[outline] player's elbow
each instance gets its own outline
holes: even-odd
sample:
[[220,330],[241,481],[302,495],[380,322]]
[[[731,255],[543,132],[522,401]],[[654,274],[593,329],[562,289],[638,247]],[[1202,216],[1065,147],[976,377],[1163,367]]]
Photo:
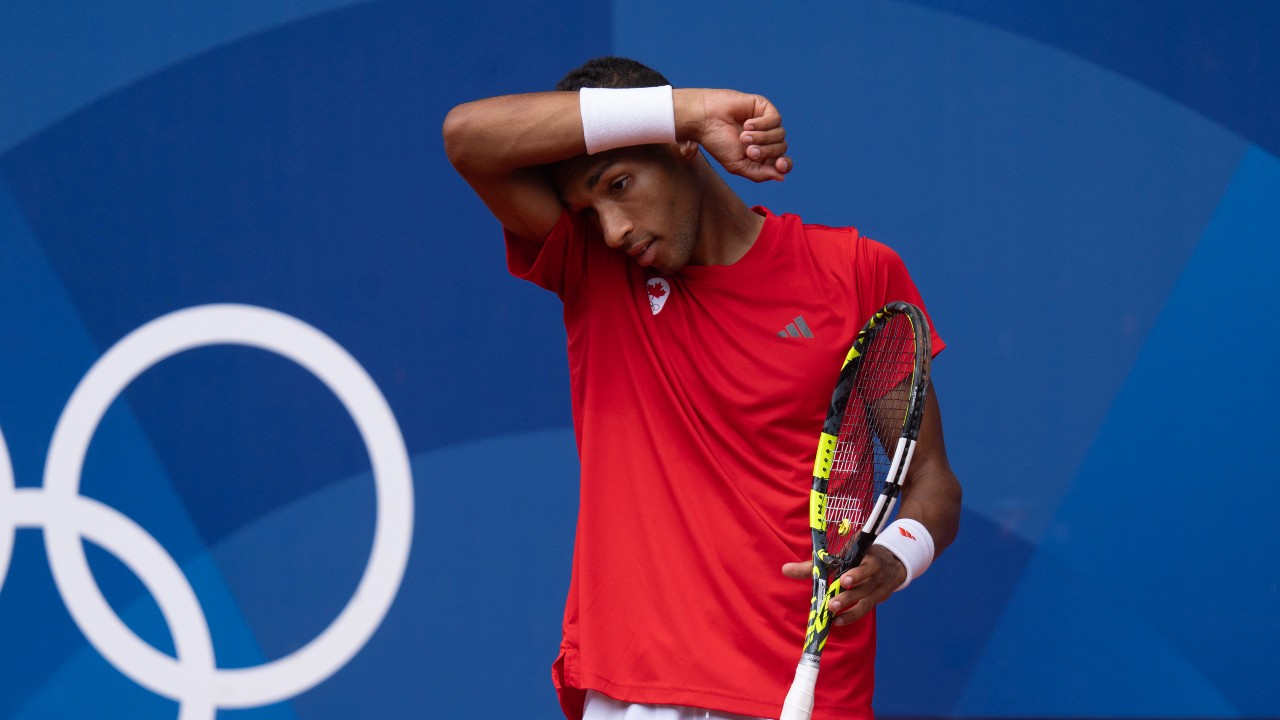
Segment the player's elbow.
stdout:
[[955,473],[948,467],[940,474],[936,495],[941,517],[944,518],[945,537],[939,545],[939,550],[952,542],[959,533],[962,514],[963,489]]
[[954,517],[957,526],[960,518],[963,495],[963,488],[953,470],[948,466],[939,470],[936,474],[936,481],[937,488],[935,492],[939,503],[949,510]]
[[946,472],[947,490],[952,502],[958,509],[962,504],[963,492],[963,488],[958,478],[954,472],[949,466]]
[[473,150],[476,146],[475,113],[470,104],[463,104],[455,107],[447,114],[442,127],[443,144],[446,155],[456,170],[466,176],[474,164],[474,154]]

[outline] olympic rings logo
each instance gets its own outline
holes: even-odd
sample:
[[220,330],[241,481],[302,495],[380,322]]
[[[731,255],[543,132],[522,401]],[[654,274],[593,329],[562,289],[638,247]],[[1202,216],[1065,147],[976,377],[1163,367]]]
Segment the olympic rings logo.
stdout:
[[[326,680],[360,651],[382,621],[400,587],[409,554],[413,521],[412,476],[402,434],[387,402],[363,367],[334,340],[296,318],[260,307],[227,304],[192,307],[157,318],[122,338],[94,364],[73,392],[56,425],[46,459],[43,487],[17,489],[6,443],[0,432],[0,590],[7,574],[16,528],[43,528],[49,562],[58,591],[81,633],[106,660],[139,685],[179,703],[179,720],[214,720],[217,710],[257,707],[289,699]],[[376,526],[369,561],[351,599],[330,625],[307,644],[283,658],[250,667],[220,670],[216,665],[209,625],[191,584],[168,552],[137,523],[110,507],[78,493],[86,451],[106,411],[132,381],[162,360],[192,348],[225,344],[254,346],[290,359],[316,376],[334,393],[351,416],[370,455],[376,494]],[[82,538],[112,553],[137,576],[157,602],[174,642],[176,658],[161,652],[138,637],[109,606],[89,569]]]

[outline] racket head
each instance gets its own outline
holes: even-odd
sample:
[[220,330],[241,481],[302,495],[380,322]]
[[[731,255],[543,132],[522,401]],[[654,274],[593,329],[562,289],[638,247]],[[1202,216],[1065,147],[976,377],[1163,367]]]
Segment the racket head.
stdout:
[[825,420],[815,460],[809,517],[813,542],[813,588],[803,653],[793,683],[784,701],[780,720],[807,720],[811,717],[820,657],[830,630],[829,602],[841,589],[836,577],[858,564],[887,522],[906,475],[924,411],[931,358],[930,330],[923,312],[912,304],[894,301],[881,308],[863,327],[843,363]]
[[815,490],[820,480],[825,498],[821,534],[830,572],[837,575],[857,564],[887,520],[900,491],[910,452],[918,435],[927,393],[931,355],[930,331],[923,311],[910,303],[894,301],[879,310],[860,331],[842,367],[824,423],[823,436],[830,439],[830,462],[824,479],[815,474]]

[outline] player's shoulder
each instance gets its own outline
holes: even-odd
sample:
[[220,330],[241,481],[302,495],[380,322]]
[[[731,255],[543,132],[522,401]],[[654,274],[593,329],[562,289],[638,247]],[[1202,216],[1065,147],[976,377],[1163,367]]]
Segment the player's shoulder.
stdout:
[[833,225],[803,221],[802,227],[806,238],[816,246],[851,253],[858,256],[878,257],[885,256],[893,257],[897,253],[889,246],[863,233],[854,225]]
[[787,213],[776,216],[784,230],[802,234],[807,245],[814,252],[820,254],[834,253],[845,256],[860,262],[877,262],[882,261],[901,262],[900,256],[892,247],[861,232],[856,225],[837,225],[814,222],[802,219],[799,215]]
[[855,226],[835,226],[811,222],[803,222],[802,227],[806,234],[820,241],[841,242],[848,242],[860,239],[863,237]]
[[899,255],[892,247],[863,233],[855,226],[835,226],[812,223],[805,223],[803,227],[806,234],[816,242],[838,245],[859,255],[878,258],[895,258]]
[[821,224],[804,223],[804,232],[812,253],[824,264],[832,268],[842,268],[844,272],[852,272],[855,277],[864,278],[883,275],[897,276],[906,272],[904,259],[894,248],[861,232],[854,226],[833,226]]
[[757,206],[754,210],[762,214],[769,220],[773,221],[783,234],[801,234],[811,241],[822,243],[848,243],[861,237],[856,227],[831,225],[803,220],[800,215],[792,213],[780,213],[776,214],[766,208]]

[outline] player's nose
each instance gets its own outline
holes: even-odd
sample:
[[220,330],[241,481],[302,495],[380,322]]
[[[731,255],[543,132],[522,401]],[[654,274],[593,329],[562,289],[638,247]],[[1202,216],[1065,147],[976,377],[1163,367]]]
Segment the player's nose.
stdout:
[[607,245],[612,248],[624,247],[632,230],[632,224],[623,216],[617,213],[606,213],[602,212],[599,216],[601,230]]

